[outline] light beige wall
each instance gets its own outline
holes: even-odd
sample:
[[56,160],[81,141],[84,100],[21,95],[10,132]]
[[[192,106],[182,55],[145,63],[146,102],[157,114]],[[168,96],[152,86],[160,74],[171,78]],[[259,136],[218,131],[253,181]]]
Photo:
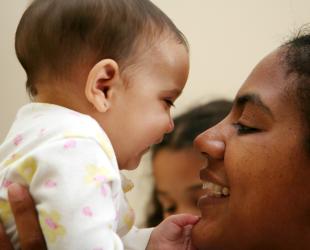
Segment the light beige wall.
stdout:
[[262,56],[280,44],[286,36],[302,24],[310,21],[310,1],[306,0],[236,0],[232,1],[224,0],[154,0],[175,22],[188,38],[191,46],[191,71],[188,83],[183,96],[179,100],[178,106],[183,107],[189,105],[193,100],[202,101],[206,101],[210,98],[222,96],[233,97],[241,83],[242,83],[249,72]]
[[0,6],[0,34],[1,32],[0,41],[0,88],[0,144],[15,116],[16,110],[28,100],[24,89],[25,75],[15,56],[14,43],[14,36],[17,25],[18,22],[26,5],[27,1],[25,0],[11,0],[7,1],[1,1]]
[[[201,103],[217,97],[233,97],[249,72],[262,56],[276,47],[293,31],[302,24],[310,22],[310,0],[304,0],[203,0],[152,0],[170,16],[187,37],[191,46],[191,70],[189,80],[183,94],[177,102],[176,115],[194,103]],[[25,74],[15,58],[14,49],[14,34],[17,23],[27,2],[26,0],[10,0],[0,2],[0,70],[1,76],[0,109],[0,141],[3,139],[14,117],[16,110],[28,100],[24,90]],[[135,206],[138,211],[138,222],[143,222],[141,212],[144,207],[150,185],[147,181],[137,183],[138,188],[130,194],[130,199],[134,201]],[[139,177],[149,175],[149,169],[143,167],[135,174]],[[144,196],[139,193],[141,186],[144,191]]]

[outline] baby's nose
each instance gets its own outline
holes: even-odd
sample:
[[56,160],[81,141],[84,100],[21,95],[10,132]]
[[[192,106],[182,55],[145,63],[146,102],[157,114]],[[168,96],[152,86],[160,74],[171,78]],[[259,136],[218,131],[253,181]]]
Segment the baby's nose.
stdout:
[[173,131],[174,127],[174,122],[172,118],[170,118],[170,119],[166,133],[171,133]]

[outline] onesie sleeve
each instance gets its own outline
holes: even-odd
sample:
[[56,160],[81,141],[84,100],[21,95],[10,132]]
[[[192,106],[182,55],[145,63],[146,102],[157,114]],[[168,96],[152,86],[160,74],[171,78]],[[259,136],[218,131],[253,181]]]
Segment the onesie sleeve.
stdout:
[[87,250],[123,250],[123,245],[116,231],[118,218],[119,198],[121,187],[119,171],[116,164],[112,164],[110,157],[103,148],[96,140],[89,138],[66,138],[50,142],[36,150],[28,160],[18,168],[19,174],[29,179],[30,192],[35,200],[41,227],[49,250],[61,250],[59,249],[74,250],[80,249]]
[[132,228],[122,239],[124,246],[125,250],[145,250],[150,238],[150,236],[153,230],[153,228],[149,228],[139,229],[137,227],[133,226]]

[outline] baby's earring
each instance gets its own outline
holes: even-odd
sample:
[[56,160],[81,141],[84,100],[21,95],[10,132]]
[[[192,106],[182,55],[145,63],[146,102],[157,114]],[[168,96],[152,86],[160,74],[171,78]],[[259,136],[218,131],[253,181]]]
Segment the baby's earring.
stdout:
[[109,108],[109,104],[105,101],[103,101],[100,106],[99,112],[106,112]]

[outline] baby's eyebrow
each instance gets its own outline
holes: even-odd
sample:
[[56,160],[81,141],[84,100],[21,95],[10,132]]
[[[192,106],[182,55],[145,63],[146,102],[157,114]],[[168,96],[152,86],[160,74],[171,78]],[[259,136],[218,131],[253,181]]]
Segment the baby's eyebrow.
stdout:
[[177,97],[182,93],[182,90],[176,88],[174,89],[163,91],[163,94],[169,95]]
[[235,104],[239,109],[243,109],[246,105],[248,103],[250,103],[256,106],[262,110],[265,113],[274,119],[273,113],[271,111],[269,107],[265,104],[264,103],[259,95],[255,93],[246,93],[236,97]]

